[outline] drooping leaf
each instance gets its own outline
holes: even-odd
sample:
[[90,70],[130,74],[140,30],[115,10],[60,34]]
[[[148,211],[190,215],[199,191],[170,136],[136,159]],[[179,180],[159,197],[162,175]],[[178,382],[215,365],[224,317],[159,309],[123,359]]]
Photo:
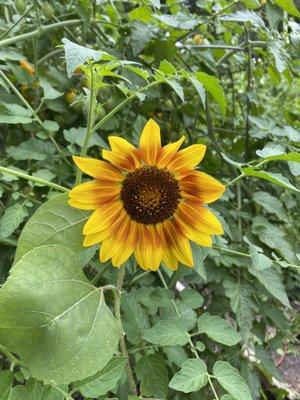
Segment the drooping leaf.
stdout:
[[258,170],[252,167],[248,167],[240,169],[248,176],[257,177],[271,182],[279,186],[299,192],[300,192],[300,190],[291,184],[288,179],[281,174],[279,173],[274,173],[262,170]]
[[199,317],[198,322],[198,332],[207,334],[213,340],[226,345],[231,346],[236,344],[241,341],[241,337],[231,325],[228,321],[218,316],[212,316],[208,313],[204,313]]
[[180,371],[176,373],[169,384],[169,387],[180,392],[189,393],[197,391],[204,386],[205,386],[208,380],[207,375],[207,369],[206,365],[202,360],[198,359],[187,359],[182,365]]
[[52,158],[56,151],[54,145],[50,142],[43,141],[36,138],[32,138],[23,142],[18,146],[14,146],[8,147],[8,155],[16,160],[26,160],[31,159],[39,161],[43,161],[49,159],[47,158]]
[[244,379],[240,375],[238,370],[234,368],[227,362],[221,361],[217,361],[214,365],[213,370],[213,374],[223,388],[236,400],[253,400],[249,389]]
[[200,81],[206,91],[210,93],[214,99],[218,104],[220,108],[222,115],[225,116],[226,112],[226,108],[227,104],[225,95],[223,89],[219,83],[219,79],[214,76],[209,75],[203,72],[197,72],[194,74],[197,80]]
[[17,104],[13,104],[1,102],[0,105],[0,123],[5,124],[27,124],[32,122],[32,112],[26,108]]
[[268,213],[275,214],[280,220],[287,221],[288,217],[288,216],[280,200],[269,193],[268,192],[258,191],[253,194],[253,200],[257,203],[261,205]]
[[202,295],[195,290],[193,289],[184,289],[184,290],[180,292],[180,297],[181,295],[182,300],[187,306],[195,309],[201,307],[204,301],[204,299]]
[[299,11],[295,5],[294,1],[292,0],[274,0],[274,3],[285,11],[292,15],[296,17],[299,17],[300,15]]
[[119,337],[117,324],[111,312],[105,303],[103,290],[91,286],[84,274],[75,253],[69,249],[60,245],[39,246],[28,253],[13,267],[9,278],[0,290],[0,304],[6,304],[0,310],[0,342],[12,352],[17,354],[28,367],[33,378],[48,382],[52,381],[66,384],[72,381],[86,378],[105,366],[112,357],[117,348]]
[[16,204],[12,206],[10,206],[6,208],[4,213],[0,220],[0,237],[6,238],[12,234],[19,226],[24,220],[28,214],[28,212],[26,207],[23,202],[20,204]]

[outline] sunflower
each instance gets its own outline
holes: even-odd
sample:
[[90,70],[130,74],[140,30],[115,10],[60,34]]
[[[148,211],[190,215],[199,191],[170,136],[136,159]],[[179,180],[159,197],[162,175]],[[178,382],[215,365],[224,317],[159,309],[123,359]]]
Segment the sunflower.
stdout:
[[95,179],[77,186],[69,192],[71,206],[84,210],[93,210],[83,229],[84,238],[83,246],[90,246],[100,244],[100,261],[105,262],[110,259],[115,267],[120,267],[133,253],[140,267],[146,270],[157,270],[162,262],[172,270],[176,270],[179,262],[190,267],[194,266],[190,240],[204,247],[212,245],[211,235],[224,233],[222,227],[215,215],[204,205],[219,199],[226,187],[212,177],[203,172],[194,169],[204,156],[207,147],[201,144],[195,144],[178,151],[185,137],[161,147],[160,128],[154,120],[150,119],[145,126],[140,137],[139,149],[135,147],[124,139],[116,136],[109,136],[110,151],[102,149],[102,160],[73,156],[74,162],[83,172]]

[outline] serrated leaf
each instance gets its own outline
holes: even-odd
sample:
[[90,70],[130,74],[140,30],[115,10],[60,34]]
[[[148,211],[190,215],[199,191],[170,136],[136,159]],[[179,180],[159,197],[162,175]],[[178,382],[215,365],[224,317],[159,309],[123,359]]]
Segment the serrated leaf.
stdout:
[[[68,142],[72,144],[76,144],[81,147],[82,147],[85,139],[86,129],[85,127],[79,127],[75,128],[73,127],[68,130],[64,129],[63,133],[64,137]],[[108,149],[108,147],[104,140],[97,134],[94,133],[91,137],[88,144],[88,148],[95,146],[98,146],[103,148]]]
[[249,246],[249,250],[252,262],[253,267],[258,270],[260,270],[267,269],[272,267],[273,262],[270,258],[263,254],[263,250],[259,247],[252,244],[247,238],[248,237],[244,237],[244,239]]
[[113,357],[103,369],[93,376],[88,378],[84,381],[79,382],[74,385],[79,388],[80,391],[83,396],[88,397],[96,398],[99,396],[104,395],[109,391],[115,388],[123,373],[126,361],[125,357]]
[[172,15],[164,14],[166,15],[160,15],[154,14],[153,16],[160,21],[169,26],[171,26],[175,28],[186,29],[192,29],[199,24],[199,20],[198,18],[194,18],[190,15],[187,15],[183,13],[179,12],[179,13]]
[[214,76],[206,74],[207,73],[201,72],[196,72],[194,75],[198,81],[200,81],[203,86],[204,86],[205,90],[211,94],[214,99],[218,104],[220,108],[222,115],[225,116],[226,112],[226,108],[227,104],[225,95],[223,89],[219,83],[219,79]]
[[281,220],[285,221],[289,218],[282,204],[278,199],[267,192],[258,191],[260,192],[255,192],[253,195],[253,200],[257,203],[261,205],[268,213],[274,214]]
[[195,88],[202,102],[204,109],[205,107],[205,97],[206,95],[204,87],[202,83],[192,75],[190,74],[188,77],[188,78]]
[[162,60],[159,65],[159,70],[164,73],[166,74],[170,74],[173,75],[177,73],[176,69],[173,64],[166,60]]
[[82,229],[89,216],[89,212],[78,210],[73,208],[68,205],[68,194],[61,194],[43,204],[27,222],[19,238],[14,262],[18,261],[27,253],[34,248],[40,246],[48,244],[61,244],[69,248],[78,255],[83,254],[86,250],[82,245],[83,240]]
[[260,4],[259,0],[242,0],[242,3],[248,8],[252,9],[256,9],[260,7],[261,7],[261,2]]
[[217,342],[230,346],[234,345],[240,342],[242,338],[230,324],[228,321],[218,316],[212,316],[208,313],[204,313],[199,317],[198,322],[198,333],[204,333],[212,339]]
[[9,157],[11,157],[16,160],[26,160],[31,159],[39,161],[43,161],[49,158],[52,158],[56,151],[54,145],[50,142],[43,141],[35,138],[32,138],[23,142],[17,147],[13,146],[8,148],[8,153]]
[[205,364],[202,360],[198,359],[189,359],[183,363],[180,371],[176,373],[169,384],[169,387],[180,392],[189,393],[197,391],[204,386],[205,386],[208,380],[207,375],[207,368]]
[[42,77],[39,81],[44,93],[44,98],[47,99],[55,99],[62,96],[64,93],[59,91],[55,89],[47,79]]
[[213,374],[223,388],[236,400],[253,400],[249,389],[244,379],[240,375],[238,370],[234,368],[227,362],[217,361],[214,365],[213,370]]
[[171,79],[165,78],[164,81],[165,82],[174,90],[181,100],[183,103],[184,99],[184,94],[182,86],[176,81],[173,79]]
[[284,381],[284,380],[280,372],[276,366],[270,354],[263,346],[264,345],[259,345],[255,346],[255,355],[260,361],[263,367],[271,376],[280,381]]
[[86,378],[105,366],[112,357],[117,347],[119,339],[118,327],[111,312],[105,303],[103,291],[90,285],[74,252],[60,245],[37,247],[22,257],[12,270],[10,276],[0,291],[0,303],[6,305],[0,309],[0,342],[12,352],[17,354],[28,367],[33,378],[48,382],[53,381],[57,383],[67,384],[74,380]]
[[176,345],[183,346],[188,343],[189,337],[184,324],[181,320],[177,319],[170,318],[170,319],[161,320],[155,325],[144,333],[143,339],[151,343],[162,346],[174,346]]
[[136,372],[138,377],[141,381],[140,388],[141,395],[146,397],[153,396],[159,398],[166,398],[168,389],[168,373],[166,364],[165,359],[161,356],[157,354],[151,354],[149,355],[145,355],[141,357],[136,366]]
[[64,43],[64,47],[66,60],[67,74],[70,79],[75,69],[80,66],[84,64],[91,59],[95,61],[99,61],[104,53],[102,52],[96,51],[92,49],[84,47],[72,42],[64,37],[61,41]]
[[15,205],[7,207],[4,212],[3,216],[1,217],[0,224],[0,237],[6,238],[12,234],[19,226],[24,220],[28,214],[27,207],[23,204],[15,204]]
[[192,241],[191,245],[195,266],[195,270],[197,274],[201,277],[201,278],[205,283],[207,280],[207,276],[206,271],[204,265],[204,261],[211,251],[211,249],[209,248],[202,247],[193,242]]
[[247,167],[240,169],[248,176],[257,177],[271,182],[279,186],[299,192],[300,192],[300,190],[291,184],[288,179],[283,176],[282,174],[278,173],[273,173],[263,170],[257,170],[251,167]]
[[264,21],[262,19],[259,15],[259,14],[253,11],[247,10],[239,10],[234,13],[226,15],[219,17],[220,20],[225,21],[246,22],[251,22],[252,24],[253,25],[261,28],[265,27]]

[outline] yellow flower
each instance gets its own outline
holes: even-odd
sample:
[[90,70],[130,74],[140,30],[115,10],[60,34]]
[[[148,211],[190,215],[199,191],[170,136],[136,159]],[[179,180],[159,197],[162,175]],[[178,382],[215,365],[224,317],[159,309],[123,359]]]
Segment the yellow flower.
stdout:
[[178,151],[185,138],[161,147],[160,127],[150,118],[142,132],[138,149],[124,139],[116,136],[109,137],[111,151],[103,150],[101,155],[105,161],[91,158],[73,157],[75,163],[85,173],[95,179],[79,185],[71,190],[69,204],[74,207],[85,210],[94,210],[83,229],[85,247],[100,243],[100,261],[104,262],[111,259],[113,266],[120,267],[133,253],[141,268],[146,269],[157,270],[162,262],[172,270],[176,270],[179,262],[193,268],[193,259],[190,240],[202,246],[212,246],[211,235],[224,233],[221,224],[212,212],[203,205],[219,199],[225,189],[224,185],[205,173],[194,169],[204,156],[207,147],[201,144],[195,144]]

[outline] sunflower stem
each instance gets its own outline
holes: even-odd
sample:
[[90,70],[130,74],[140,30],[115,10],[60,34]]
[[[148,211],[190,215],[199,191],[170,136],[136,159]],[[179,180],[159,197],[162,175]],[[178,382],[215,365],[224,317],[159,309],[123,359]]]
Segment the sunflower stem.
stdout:
[[133,374],[130,364],[129,355],[127,350],[124,336],[124,332],[122,324],[120,307],[121,305],[121,294],[123,282],[125,274],[125,266],[119,267],[117,282],[117,290],[113,290],[114,298],[114,311],[116,320],[118,325],[120,337],[120,348],[123,355],[126,359],[126,363],[125,368],[131,393],[135,395],[138,394]]

